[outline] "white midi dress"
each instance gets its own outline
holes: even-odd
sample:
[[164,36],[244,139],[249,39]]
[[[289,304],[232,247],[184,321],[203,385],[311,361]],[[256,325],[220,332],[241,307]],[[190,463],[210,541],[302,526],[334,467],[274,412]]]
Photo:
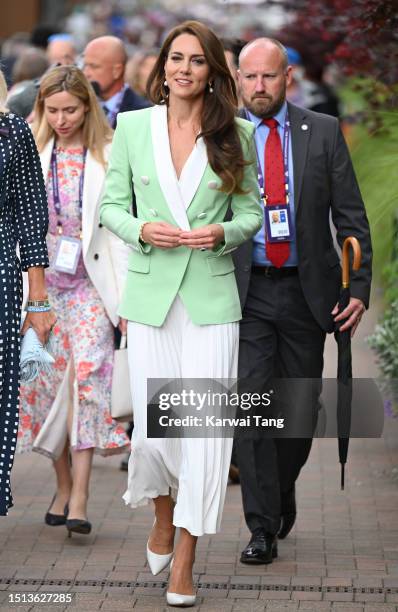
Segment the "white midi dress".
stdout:
[[[147,380],[164,378],[175,379],[221,379],[235,382],[237,373],[239,334],[239,322],[222,324],[194,325],[190,319],[181,298],[177,295],[161,328],[132,321],[128,322],[128,349],[130,378],[134,411],[134,429],[131,442],[132,450],[129,461],[128,486],[123,498],[131,507],[141,506],[160,495],[172,494],[176,501],[173,521],[175,526],[185,528],[194,536],[219,532],[226,490],[233,441],[231,437],[185,438],[147,438]],[[159,107],[159,112],[155,114],[156,130],[159,140],[164,146],[154,147],[156,165],[162,176],[160,181],[167,184],[171,196],[168,200],[169,206],[173,206],[172,213],[179,226],[188,230],[186,211],[207,164],[207,152],[202,138],[198,140],[178,179],[172,162],[168,140],[166,108]]]

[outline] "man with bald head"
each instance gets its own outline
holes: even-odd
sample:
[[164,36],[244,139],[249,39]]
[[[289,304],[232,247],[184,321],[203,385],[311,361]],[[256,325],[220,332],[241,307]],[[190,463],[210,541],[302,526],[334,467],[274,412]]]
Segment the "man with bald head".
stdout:
[[[286,102],[286,89],[292,77],[285,49],[277,40],[262,38],[247,44],[240,53],[238,77],[244,107],[240,115],[254,123],[259,182],[264,204],[265,224],[253,240],[244,244],[234,254],[236,273],[243,311],[239,357],[239,376],[242,392],[261,393],[269,391],[271,377],[309,380],[310,399],[299,407],[296,399],[290,417],[299,411],[298,424],[306,420],[310,425],[306,432],[294,430],[289,437],[267,438],[257,430],[247,437],[238,436],[236,443],[245,516],[252,538],[240,557],[243,563],[270,563],[277,555],[276,537],[285,538],[294,525],[296,514],[295,481],[310,452],[312,428],[316,422],[323,365],[323,355],[326,333],[334,331],[336,322],[344,321],[340,330],[350,329],[354,332],[369,301],[371,274],[371,243],[366,213],[345,142],[336,118],[306,110]],[[362,268],[351,276],[351,301],[339,317],[336,308],[341,281],[339,257],[334,247],[329,220],[331,214],[340,247],[347,236],[356,236],[362,248]]]
[[75,64],[76,58],[76,50],[73,44],[72,37],[67,34],[55,34],[50,36],[46,52],[47,57],[50,64],[69,65]]
[[84,50],[84,72],[89,81],[96,82],[104,111],[112,128],[116,127],[116,118],[118,113],[148,107],[148,102],[133,91],[124,81],[124,74],[127,56],[123,43],[119,38],[112,36],[101,36],[90,41]]

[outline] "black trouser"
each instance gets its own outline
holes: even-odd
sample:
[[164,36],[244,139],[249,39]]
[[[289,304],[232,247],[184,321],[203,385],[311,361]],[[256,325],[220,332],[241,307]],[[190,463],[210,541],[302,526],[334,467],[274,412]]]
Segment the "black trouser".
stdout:
[[[241,323],[239,358],[239,379],[247,388],[243,391],[262,393],[272,377],[321,379],[323,367],[323,354],[326,335],[315,320],[305,300],[300,284],[298,275],[274,278],[252,274],[247,298]],[[247,524],[251,532],[260,527],[275,535],[280,527],[280,514],[289,510],[284,505],[284,495],[292,489],[301,469],[308,457],[313,438],[275,438],[260,436],[238,437],[235,441],[239,467],[244,511]],[[318,394],[309,409],[313,414],[317,409]],[[261,380],[261,389],[257,386]]]

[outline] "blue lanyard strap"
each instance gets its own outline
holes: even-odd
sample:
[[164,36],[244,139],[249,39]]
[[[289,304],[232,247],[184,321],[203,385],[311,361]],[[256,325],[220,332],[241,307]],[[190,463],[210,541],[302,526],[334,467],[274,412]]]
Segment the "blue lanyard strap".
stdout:
[[[55,144],[52,151],[51,160],[51,173],[53,192],[53,196],[54,206],[57,216],[57,226],[61,234],[62,232],[62,224],[60,220],[61,212],[61,208],[59,186],[58,175],[57,154],[56,147]],[[84,184],[85,166],[87,153],[87,149],[88,148],[84,147],[83,152],[83,166],[82,171],[80,175],[79,182],[79,206],[80,214],[82,211],[83,192]]]
[[[286,199],[286,203],[290,202],[289,201],[289,166],[288,162],[289,154],[290,130],[290,122],[287,111],[286,113],[284,126],[283,139],[283,153],[284,175],[285,179]],[[258,178],[259,188],[260,186],[261,197],[266,197],[265,190],[265,178],[262,171],[259,155],[258,151],[256,146]],[[251,122],[250,116],[246,108],[245,113],[247,119]]]

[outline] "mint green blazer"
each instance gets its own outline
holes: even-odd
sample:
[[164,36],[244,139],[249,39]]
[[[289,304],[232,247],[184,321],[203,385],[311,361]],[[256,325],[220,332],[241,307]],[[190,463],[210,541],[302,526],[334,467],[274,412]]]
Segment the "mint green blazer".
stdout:
[[[176,295],[180,296],[192,321],[198,325],[226,323],[241,320],[241,311],[231,252],[242,243],[252,237],[262,226],[263,214],[258,187],[252,124],[242,119],[237,118],[245,159],[252,161],[245,169],[242,187],[247,192],[243,195],[229,195],[220,191],[221,181],[209,165],[204,142],[199,139],[186,163],[178,180],[172,162],[167,129],[167,110],[165,106],[155,106],[146,109],[119,114],[108,167],[100,214],[102,224],[122,239],[131,249],[128,260],[128,272],[119,313],[122,318],[154,326],[162,326]],[[226,240],[213,251],[203,251],[181,247],[165,250],[139,242],[140,227],[145,222],[163,221],[187,230],[215,223],[222,224]],[[137,219],[131,213],[133,185],[137,204]],[[232,220],[225,222],[224,218],[229,204],[233,214]]]

